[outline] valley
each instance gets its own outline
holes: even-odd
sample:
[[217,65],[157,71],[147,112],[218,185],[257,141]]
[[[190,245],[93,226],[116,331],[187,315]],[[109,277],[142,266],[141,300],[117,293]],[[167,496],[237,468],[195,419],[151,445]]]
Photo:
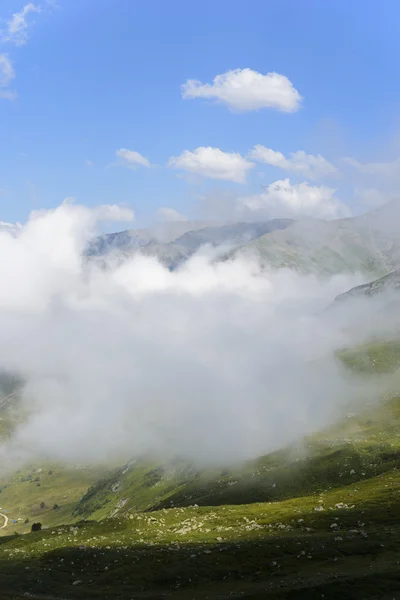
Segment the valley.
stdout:
[[400,265],[399,2],[295,0],[130,1],[2,0],[0,12],[0,600],[400,600]]
[[[24,597],[74,600],[80,598],[172,598],[176,599],[237,598],[391,598],[391,592],[400,586],[398,571],[400,532],[400,344],[397,329],[389,336],[367,338],[354,346],[339,348],[332,357],[343,377],[363,382],[377,391],[343,405],[340,418],[330,425],[255,459],[224,464],[218,459],[205,466],[181,456],[165,455],[163,460],[140,456],[95,464],[64,464],[53,459],[26,461],[17,469],[7,469],[0,477],[0,598],[19,599]],[[269,271],[282,268],[326,278],[339,273],[363,273],[368,282],[333,298],[321,321],[355,304],[358,298],[376,298],[382,303],[370,309],[376,318],[397,311],[398,276],[400,249],[389,234],[370,228],[369,222],[349,219],[331,223],[282,221],[257,225],[243,224],[201,227],[183,232],[176,242],[156,242],[165,262],[165,247],[185,257],[182,263],[166,265],[177,273],[198,252],[209,246],[224,250],[213,259],[222,264],[256,255],[266,275]],[[156,238],[124,232],[119,242],[114,235],[109,249],[107,236],[93,246],[88,260],[118,260],[120,264],[135,259],[137,251],[152,255]],[[0,437],[12,441],[15,431],[28,417],[18,396],[25,382],[17,376],[4,374],[1,379],[3,394],[0,404]]]
[[[67,469],[57,465],[28,466],[1,484],[0,505],[7,508],[8,524],[0,533],[0,580],[3,597],[62,598],[208,598],[316,598],[357,597],[385,598],[399,585],[398,560],[400,501],[400,397],[379,399],[360,414],[350,414],[341,422],[304,440],[300,444],[244,464],[220,470],[198,471],[179,461],[164,465],[135,461],[113,470],[76,467]],[[350,370],[357,368],[357,363],[346,354],[341,357]],[[42,522],[42,531],[29,534],[31,522]],[[392,365],[391,347],[385,349],[386,360]]]

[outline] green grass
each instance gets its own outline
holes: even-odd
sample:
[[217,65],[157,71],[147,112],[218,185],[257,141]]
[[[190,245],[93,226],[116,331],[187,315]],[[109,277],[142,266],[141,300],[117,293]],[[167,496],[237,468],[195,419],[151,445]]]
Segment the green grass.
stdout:
[[[74,527],[64,526],[25,536],[3,538],[0,547],[0,577],[1,589],[71,598],[97,598],[161,597],[164,593],[177,598],[230,597],[231,592],[244,592],[246,598],[255,593],[281,594],[284,586],[310,593],[336,587],[338,578],[348,598],[358,598],[353,593],[354,580],[372,579],[374,585],[382,587],[398,576],[399,504],[400,474],[391,472],[354,484],[322,493],[276,503],[260,503],[249,505],[167,509],[152,513],[129,513],[122,518],[96,522],[81,522]],[[320,506],[325,510],[315,511]]]
[[[44,464],[40,466],[31,466],[20,470],[11,477],[0,478],[0,506],[10,519],[7,530],[0,530],[0,534],[6,534],[10,531],[20,533],[29,531],[32,523],[38,521],[48,525],[55,525],[70,521],[73,512],[80,498],[85,494],[90,483],[96,481],[102,472],[102,469],[79,467],[66,469],[54,464]],[[55,504],[60,508],[54,509]],[[28,519],[30,523],[24,523]],[[13,519],[18,523],[12,523]]]
[[360,372],[365,373],[385,374],[394,372],[400,368],[400,340],[390,340],[388,341],[376,341],[353,348],[340,351],[338,355],[342,362],[347,365],[350,369]]
[[339,424],[308,438],[299,446],[277,452],[229,469],[195,471],[184,463],[170,463],[162,468],[143,463],[127,465],[110,473],[94,485],[78,504],[76,515],[96,519],[107,518],[115,512],[122,514],[130,510],[150,510],[195,504],[210,506],[225,504],[246,504],[256,502],[276,501],[319,492],[327,488],[339,487],[400,467],[400,400],[396,398],[382,405],[373,406],[363,412],[362,417],[349,417]]
[[[364,408],[361,414],[349,416],[334,426],[310,436],[300,444],[227,469],[197,470],[182,461],[170,461],[162,466],[141,461],[108,470],[81,467],[66,469],[56,465],[28,466],[0,484],[0,506],[7,509],[10,518],[30,518],[28,525],[21,521],[0,533],[0,598],[21,598],[27,593],[39,598],[67,599],[102,598],[106,599],[173,598],[177,600],[216,598],[361,599],[392,599],[400,586],[400,396]],[[385,344],[342,352],[339,357],[351,369],[363,373],[354,357],[366,353],[377,374],[385,373],[389,363],[395,370],[398,347]],[[45,529],[36,533],[28,533],[33,520],[42,522]]]

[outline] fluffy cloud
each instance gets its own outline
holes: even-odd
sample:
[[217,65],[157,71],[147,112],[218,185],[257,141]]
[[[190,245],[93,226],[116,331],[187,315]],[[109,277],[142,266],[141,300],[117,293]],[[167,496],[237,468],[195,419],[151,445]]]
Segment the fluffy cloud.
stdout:
[[14,460],[52,459],[76,462],[131,458],[148,454],[154,457],[182,456],[199,461],[230,461],[254,457],[292,442],[340,417],[349,387],[334,358],[334,349],[343,345],[346,333],[325,323],[320,310],[360,279],[340,277],[325,281],[286,271],[264,274],[256,263],[246,259],[217,262],[207,253],[197,255],[183,267],[171,273],[151,257],[132,257],[123,263],[105,268],[81,258],[87,236],[94,231],[96,218],[116,215],[114,209],[91,210],[66,202],[54,211],[42,211],[32,216],[17,238],[0,232],[0,367],[20,374],[25,379],[21,409],[25,417],[11,437],[0,444],[0,471],[11,466]]
[[169,159],[168,166],[207,178],[232,181],[238,183],[245,183],[248,171],[255,166],[254,164],[245,159],[238,153],[234,153],[224,152],[218,148],[206,147],[199,147],[192,152],[187,150],[177,157],[172,157]]
[[29,24],[27,17],[32,13],[38,13],[41,11],[40,7],[30,2],[25,5],[21,11],[13,14],[11,19],[7,23],[7,28],[1,32],[1,42],[10,43],[19,46],[26,44],[28,37],[28,28]]
[[13,236],[17,236],[20,232],[22,230],[22,226],[19,222],[15,223],[12,223],[0,221],[0,233],[4,233],[5,232],[10,234]]
[[335,175],[337,171],[336,167],[320,155],[307,154],[303,151],[298,151],[290,154],[288,159],[283,153],[267,148],[262,145],[255,145],[249,156],[251,159],[277,167],[306,177],[310,179],[315,179]]
[[168,222],[184,222],[188,220],[184,215],[180,213],[176,210],[170,207],[162,207],[157,210],[157,216],[161,221]]
[[340,217],[349,216],[349,208],[333,196],[336,190],[323,186],[312,186],[305,182],[292,185],[289,179],[273,182],[265,188],[261,194],[246,197],[238,198],[235,205],[236,212],[244,217],[261,218],[284,217],[311,217],[325,219],[331,219]]
[[116,157],[119,159],[117,163],[121,166],[132,169],[135,169],[139,166],[150,167],[151,165],[149,160],[141,155],[139,152],[123,148],[116,151]]
[[15,72],[13,68],[12,64],[7,55],[3,54],[0,57],[0,98],[12,100],[16,97],[16,92],[10,89],[10,85],[12,81],[15,77]]
[[294,112],[300,108],[301,96],[286,76],[273,72],[264,75],[248,68],[228,71],[215,77],[212,84],[204,84],[196,80],[189,80],[181,86],[182,96],[185,99],[203,98],[216,100],[226,105],[232,110],[241,111],[249,111],[264,108],[273,108],[285,112]]

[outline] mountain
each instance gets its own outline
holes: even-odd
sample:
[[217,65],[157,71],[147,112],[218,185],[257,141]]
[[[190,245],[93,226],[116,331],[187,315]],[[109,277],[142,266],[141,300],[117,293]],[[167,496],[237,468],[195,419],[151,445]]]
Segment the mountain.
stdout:
[[269,233],[278,230],[283,230],[296,222],[292,219],[274,219],[266,222],[262,222],[246,223],[248,222],[230,224],[226,225],[202,228],[195,231],[189,231],[174,241],[174,245],[180,248],[184,248],[188,252],[194,252],[200,247],[208,244],[214,246],[228,245],[237,246],[249,243],[252,240]]
[[383,219],[377,219],[378,212],[360,217],[327,221],[312,219],[303,220],[294,224],[289,228],[264,235],[231,253],[230,258],[237,256],[256,257],[264,268],[289,268],[300,272],[330,275],[345,272],[358,272],[380,276],[384,275],[400,266],[400,228],[397,223],[390,228],[386,228],[389,212],[386,208]]
[[388,291],[400,291],[400,268],[384,276],[369,283],[357,286],[344,293],[341,294],[335,298],[335,301],[342,301],[357,297],[370,297],[378,295]]
[[[400,334],[396,339],[378,340],[335,351],[335,358],[345,377],[354,375],[372,394],[343,401],[343,413],[353,410],[330,427],[310,435],[289,447],[243,463],[226,466],[201,467],[168,457],[130,460],[126,463],[95,466],[74,465],[67,468],[50,459],[35,465],[32,457],[15,472],[0,476],[0,598],[19,600],[26,597],[118,600],[161,598],[176,600],[216,598],[281,599],[349,598],[390,599],[400,587],[399,561],[400,515],[400,398],[397,393],[400,370]],[[400,288],[400,252],[395,225],[385,228],[394,207],[385,208],[383,213],[328,222],[310,219],[299,222],[237,223],[191,229],[163,242],[148,231],[116,233],[97,248],[98,252],[135,253],[157,255],[173,268],[203,245],[234,246],[224,260],[240,255],[258,255],[264,267],[289,266],[303,272],[334,273],[344,271],[393,272],[347,292],[342,297],[371,297]],[[18,382],[9,373],[0,374],[0,386],[7,395],[0,404],[0,438],[7,439],[24,416],[18,408]],[[41,523],[41,531],[30,532],[33,524]]]
[[168,268],[175,269],[203,246],[221,247],[225,250],[220,260],[228,260],[237,256],[257,258],[264,268],[291,268],[303,273],[315,273],[321,275],[329,275],[346,272],[359,273],[377,277],[382,276],[400,267],[400,202],[394,201],[369,213],[357,217],[327,221],[309,218],[298,221],[290,219],[275,219],[264,222],[211,223],[198,221],[170,223],[153,229],[129,230],[101,236],[92,241],[87,250],[88,257],[118,257],[121,261],[135,254],[155,257]]
[[214,224],[206,221],[181,221],[157,225],[153,228],[149,229],[136,229],[100,235],[90,242],[86,252],[87,256],[103,256],[111,252],[117,251],[121,251],[128,254],[138,249],[155,244],[168,244],[181,236],[187,232],[192,231],[213,225]]
[[274,219],[266,222],[243,222],[227,224],[206,225],[202,222],[191,222],[168,224],[167,230],[160,228],[152,230],[135,230],[103,235],[92,241],[87,250],[87,255],[91,257],[105,257],[109,255],[118,256],[124,258],[137,254],[155,257],[168,268],[174,269],[184,262],[203,246],[209,245],[213,247],[223,246],[236,248],[260,236],[276,230],[287,228],[295,222],[291,219]]

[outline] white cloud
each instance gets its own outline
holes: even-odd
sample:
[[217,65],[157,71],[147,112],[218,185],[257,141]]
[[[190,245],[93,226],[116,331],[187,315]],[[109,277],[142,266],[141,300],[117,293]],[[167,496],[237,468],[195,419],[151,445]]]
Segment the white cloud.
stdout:
[[188,220],[184,215],[180,213],[176,210],[170,207],[162,207],[157,210],[157,214],[158,218],[165,222],[184,222]]
[[384,177],[400,177],[400,157],[399,157],[392,161],[384,162],[371,162],[363,163],[351,157],[342,158],[346,163],[354,168],[358,171],[364,174],[379,176]]
[[270,149],[262,145],[255,145],[249,156],[251,159],[277,167],[287,171],[293,172],[311,179],[316,179],[337,174],[336,167],[320,155],[307,154],[303,151],[298,151],[290,154],[288,159],[281,152]]
[[[299,440],[305,434],[329,424],[341,416],[348,393],[355,394],[358,378],[349,390],[349,376],[343,377],[333,351],[344,344],[345,328],[331,327],[320,312],[334,297],[354,284],[356,278],[340,277],[324,281],[287,271],[263,273],[255,262],[242,258],[217,263],[204,253],[195,257],[182,268],[172,272],[150,257],[134,257],[117,266],[110,264],[108,270],[82,259],[86,239],[104,209],[94,211],[67,202],[55,210],[41,212],[31,217],[16,239],[5,233],[0,235],[0,367],[21,374],[25,380],[21,410],[26,417],[9,438],[0,443],[0,471],[9,468],[16,459],[33,461],[51,456],[53,461],[64,460],[73,464],[151,455],[155,457],[179,456],[200,461],[229,461],[252,458]],[[365,386],[377,397],[368,378]],[[23,411],[25,401],[31,410]]]
[[273,72],[264,75],[248,68],[228,71],[215,77],[212,84],[204,84],[196,80],[189,80],[181,86],[183,99],[203,98],[216,100],[227,105],[230,109],[240,111],[249,111],[264,108],[273,108],[285,112],[294,112],[300,108],[301,96],[287,77]]
[[248,171],[255,166],[254,164],[245,159],[238,153],[234,153],[224,152],[218,148],[206,147],[199,147],[192,152],[187,150],[177,157],[172,157],[169,159],[168,166],[173,168],[182,170],[208,178],[220,180],[226,180],[238,183],[245,183]]
[[22,231],[22,227],[21,223],[17,222],[16,223],[12,223],[0,221],[0,234],[3,233],[7,233],[13,235],[11,236],[16,236]]
[[0,98],[12,100],[17,96],[16,92],[10,89],[10,85],[12,81],[15,77],[15,72],[11,62],[7,55],[1,53],[0,58]]
[[89,168],[93,167],[94,166],[94,162],[92,160],[88,159],[85,162],[85,166]]
[[28,37],[28,29],[29,23],[27,19],[28,15],[32,13],[37,13],[41,12],[40,7],[30,2],[24,6],[21,11],[13,14],[11,19],[7,23],[7,28],[1,32],[1,41],[5,43],[11,43],[20,46],[26,44]]
[[299,218],[304,217],[311,217],[325,219],[330,219],[347,216],[350,214],[347,206],[334,197],[335,189],[323,186],[312,186],[306,182],[292,185],[289,179],[273,182],[266,187],[261,194],[246,197],[238,198],[235,205],[236,211],[244,216],[256,218],[289,217]]
[[150,167],[151,165],[149,160],[141,155],[139,152],[123,148],[116,151],[116,155],[119,160],[118,163],[121,166],[132,169],[135,169],[139,166]]

